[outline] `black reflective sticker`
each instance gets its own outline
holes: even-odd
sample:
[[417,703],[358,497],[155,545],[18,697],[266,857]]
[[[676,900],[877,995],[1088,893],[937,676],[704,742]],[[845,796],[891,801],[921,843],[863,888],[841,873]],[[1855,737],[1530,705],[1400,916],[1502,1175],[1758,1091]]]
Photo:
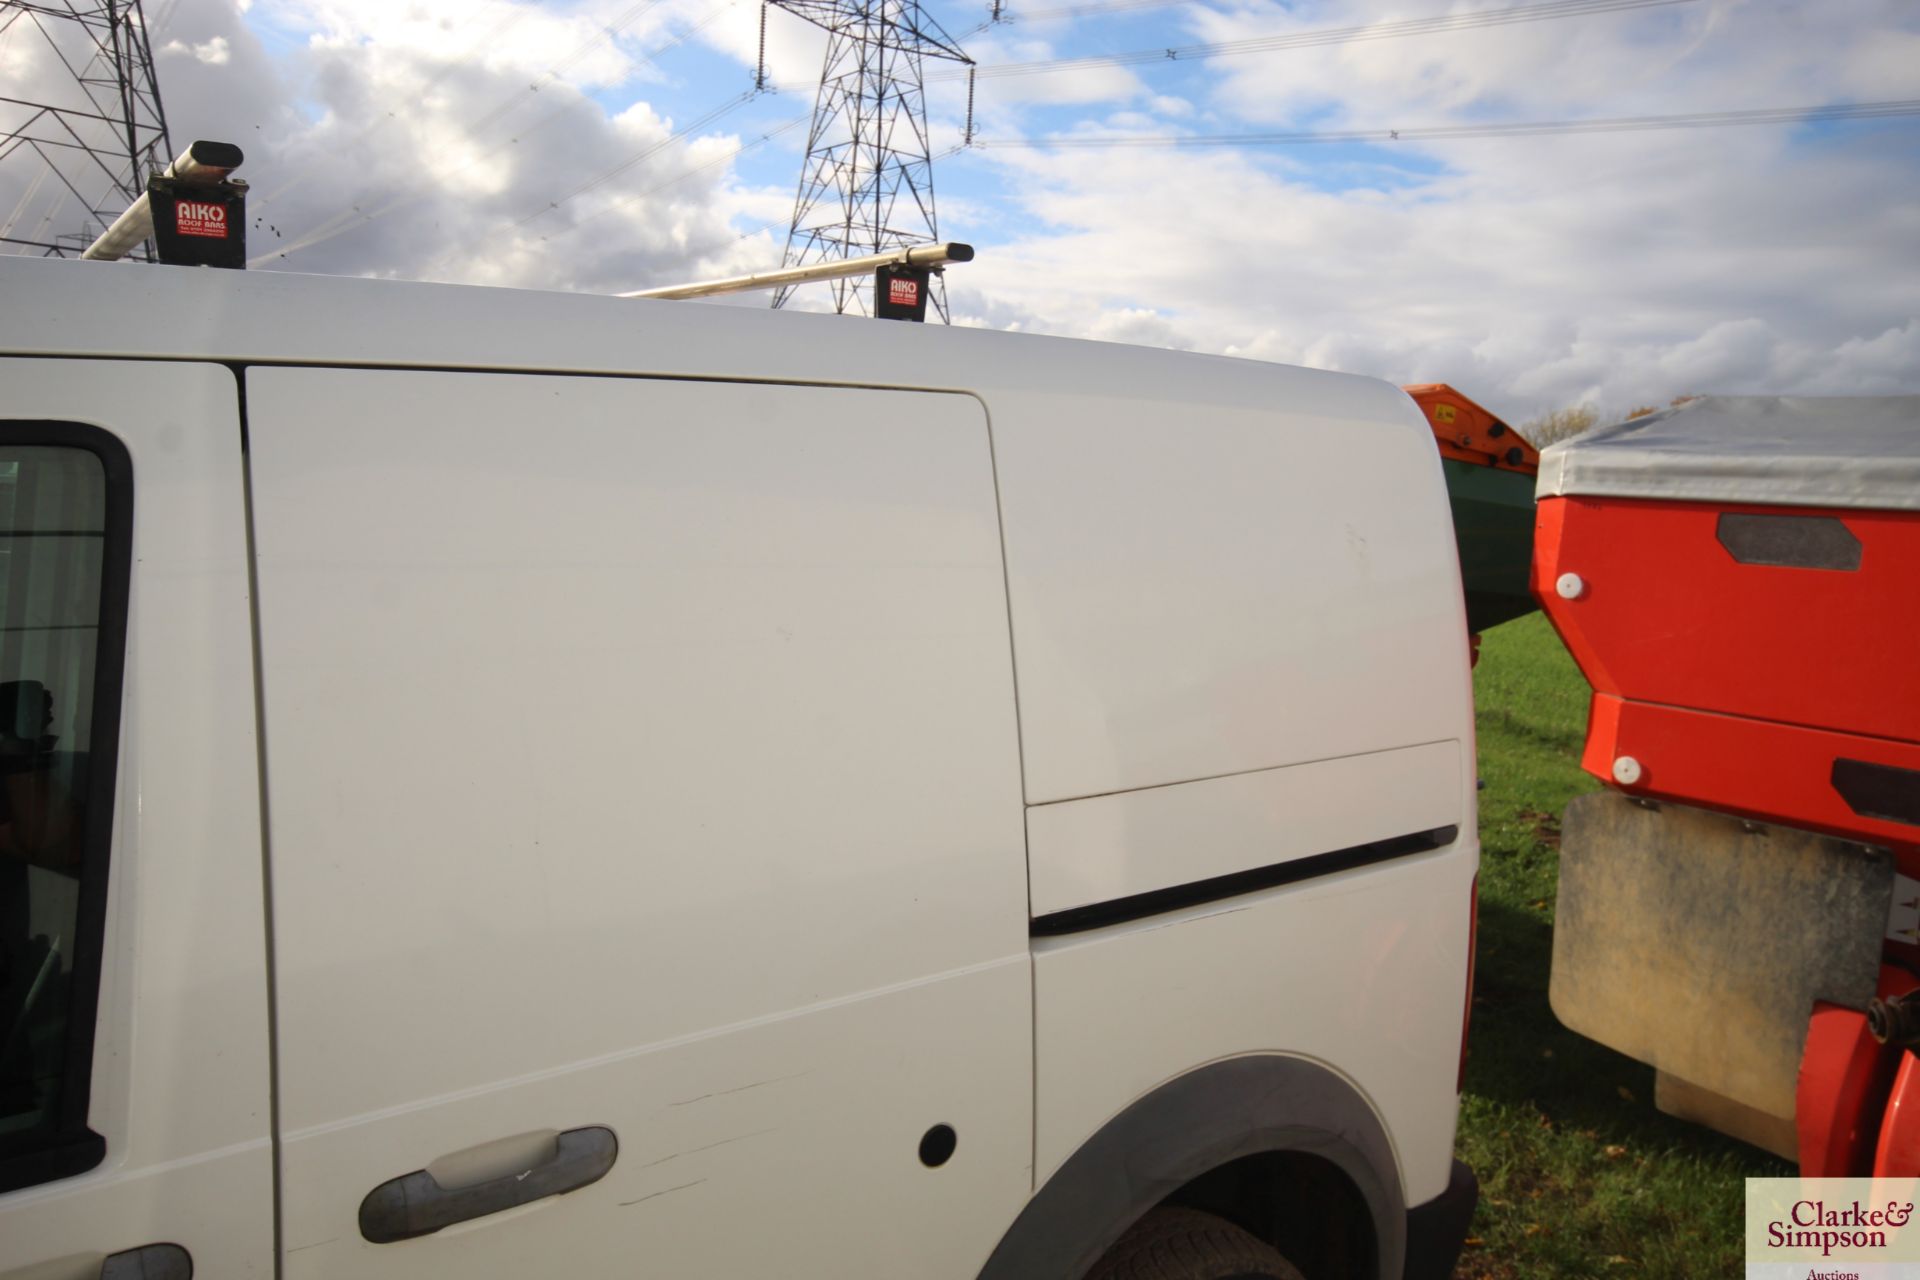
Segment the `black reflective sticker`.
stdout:
[[1862,545],[1839,518],[1829,516],[1723,513],[1718,517],[1717,540],[1742,564],[1857,572],[1861,563]]
[[1855,813],[1865,817],[1920,826],[1920,771],[1844,758],[1835,759],[1831,773],[1832,785]]

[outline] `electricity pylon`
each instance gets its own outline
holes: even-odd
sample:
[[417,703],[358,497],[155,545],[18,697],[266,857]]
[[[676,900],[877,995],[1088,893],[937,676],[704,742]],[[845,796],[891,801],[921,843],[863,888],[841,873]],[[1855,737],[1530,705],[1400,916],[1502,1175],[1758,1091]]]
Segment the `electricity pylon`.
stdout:
[[[784,257],[786,268],[939,241],[924,93],[923,60],[932,57],[972,66],[972,60],[915,0],[769,0],[773,6],[793,13],[828,31],[829,40]],[[871,281],[841,279],[831,282],[835,311],[871,314]],[[935,275],[929,297],[942,321],[949,319],[943,282]],[[781,308],[796,286],[777,290],[771,305]]]
[[[0,97],[0,177],[15,176],[19,181],[0,185],[0,191],[19,193],[10,213],[0,204],[0,241],[16,252],[40,250],[43,256],[77,256],[94,237],[144,191],[148,171],[173,159],[141,0],[0,0],[0,41],[28,40],[25,56],[39,63],[28,95]],[[48,234],[56,214],[83,224],[66,234]],[[44,192],[47,198],[38,221],[21,225]]]

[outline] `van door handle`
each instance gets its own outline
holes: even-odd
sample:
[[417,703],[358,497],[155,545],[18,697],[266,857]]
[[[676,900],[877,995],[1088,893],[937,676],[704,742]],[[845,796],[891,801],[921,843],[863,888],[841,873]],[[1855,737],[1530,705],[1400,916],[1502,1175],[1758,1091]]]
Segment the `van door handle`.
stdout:
[[99,1275],[101,1280],[191,1280],[193,1269],[191,1257],[184,1248],[176,1244],[167,1243],[150,1245],[109,1255],[103,1260]]
[[417,1170],[377,1186],[365,1197],[358,1213],[363,1238],[374,1243],[394,1242],[431,1234],[454,1224],[576,1190],[599,1180],[612,1168],[619,1148],[613,1131],[603,1126],[590,1126],[559,1133],[554,1156],[530,1169],[477,1184],[450,1189],[442,1187],[426,1169]]

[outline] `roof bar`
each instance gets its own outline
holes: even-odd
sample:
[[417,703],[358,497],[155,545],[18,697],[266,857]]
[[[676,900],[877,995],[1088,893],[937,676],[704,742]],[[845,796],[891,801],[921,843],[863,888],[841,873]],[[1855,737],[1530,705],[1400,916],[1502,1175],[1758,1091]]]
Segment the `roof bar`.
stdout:
[[[231,144],[204,140],[192,143],[187,150],[169,164],[161,177],[210,187],[220,183],[244,161],[241,149]],[[149,193],[144,192],[81,254],[83,259],[117,261],[153,234],[154,221]]]
[[629,292],[617,296],[629,298],[686,299],[765,289],[861,275],[889,265],[929,269],[974,259],[973,247],[965,243],[949,242],[922,245],[868,255],[709,281]]

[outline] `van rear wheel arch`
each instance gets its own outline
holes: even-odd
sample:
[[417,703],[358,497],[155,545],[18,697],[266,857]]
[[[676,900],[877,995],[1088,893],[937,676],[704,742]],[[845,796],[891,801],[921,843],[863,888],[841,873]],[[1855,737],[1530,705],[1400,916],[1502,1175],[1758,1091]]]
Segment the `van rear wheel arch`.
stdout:
[[[1373,1108],[1353,1086],[1325,1066],[1299,1058],[1259,1054],[1217,1062],[1172,1080],[1128,1106],[1085,1142],[1029,1201],[981,1271],[981,1280],[1044,1276],[1079,1280],[1136,1221],[1163,1204],[1195,1208],[1227,1218],[1314,1273],[1311,1254],[1343,1258],[1342,1276],[1399,1280],[1404,1266],[1406,1211],[1390,1139]],[[1288,1213],[1296,1194],[1310,1205],[1310,1213]]]

